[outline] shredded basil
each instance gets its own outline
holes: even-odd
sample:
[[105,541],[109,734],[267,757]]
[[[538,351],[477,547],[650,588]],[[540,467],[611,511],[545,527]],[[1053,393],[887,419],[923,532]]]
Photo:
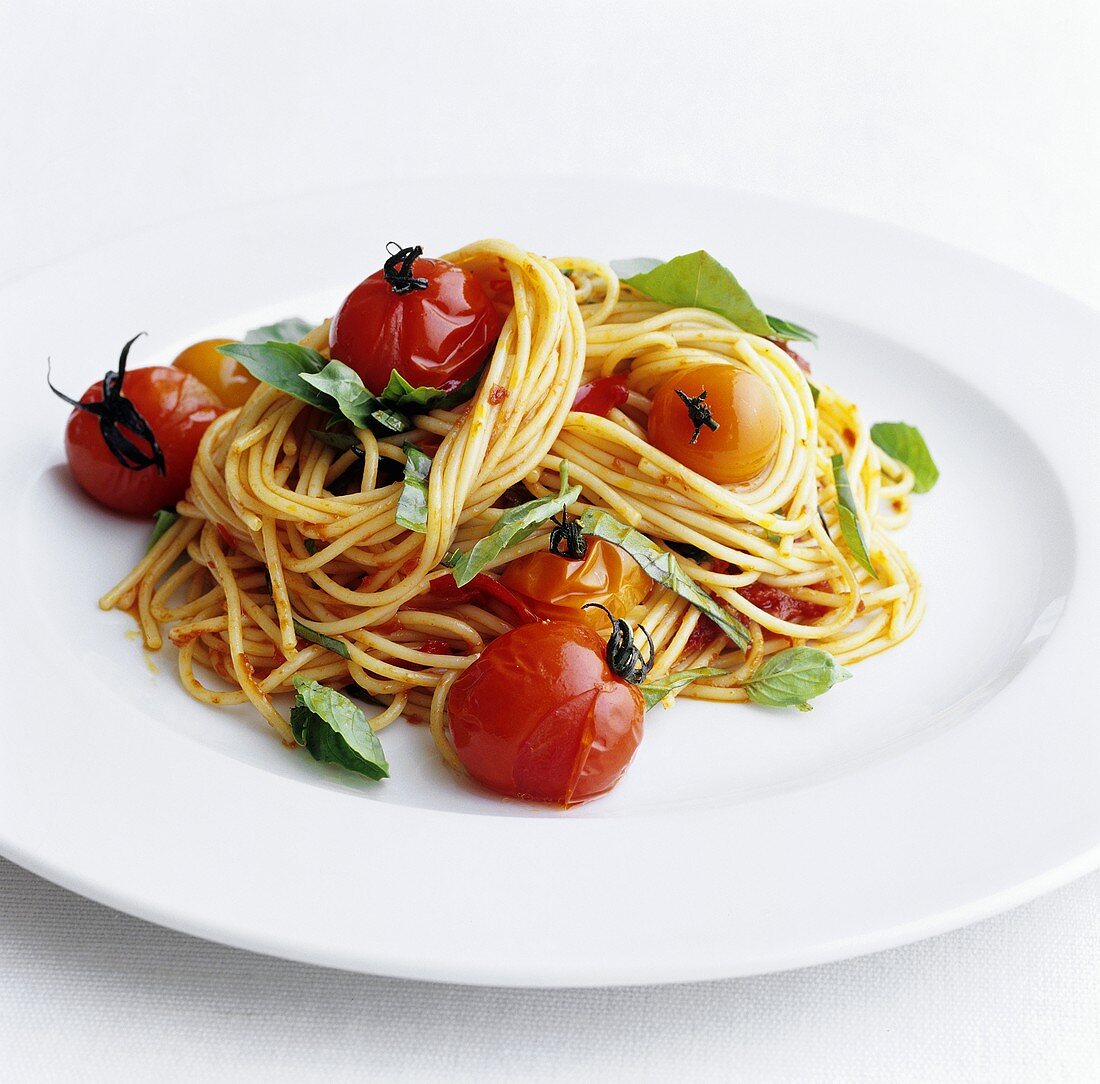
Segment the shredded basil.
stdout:
[[884,422],[873,424],[870,434],[873,442],[894,459],[909,467],[914,473],[913,492],[924,493],[932,489],[939,477],[939,471],[919,430],[902,422]]
[[297,343],[315,327],[299,317],[290,317],[272,324],[259,327],[248,332],[244,338],[244,343],[249,344],[272,342],[288,342]]
[[304,624],[296,616],[293,620],[293,626],[297,635],[308,641],[328,649],[346,660],[350,659],[350,654],[347,644],[342,641],[319,632]]
[[678,542],[666,542],[668,548],[681,555],[697,563],[697,564],[710,559],[710,555],[700,548],[688,543]]
[[721,669],[704,667],[679,672],[665,676],[639,686],[639,690],[642,694],[647,709],[653,707],[662,701],[670,693],[702,678],[728,675],[729,672]]
[[804,647],[795,647],[780,652],[768,658],[743,686],[748,696],[756,703],[770,707],[796,707],[804,712],[810,710],[808,700],[824,693],[836,684],[849,678],[850,672],[838,664],[832,655],[819,649]]
[[404,467],[404,482],[396,514],[396,522],[401,526],[418,533],[425,533],[427,526],[428,479],[433,460],[413,444],[407,442],[403,445],[406,456]]
[[832,457],[832,466],[837,497],[837,504],[842,534],[853,558],[872,575],[876,574],[858,517],[856,505],[842,455],[838,454]]
[[702,308],[724,316],[745,331],[767,337],[787,340],[814,341],[817,335],[807,329],[791,322],[767,315],[758,308],[731,272],[705,251],[700,250],[662,262],[643,257],[627,261],[613,261],[611,266],[626,284],[657,301],[674,306]]
[[295,741],[305,748],[315,760],[339,765],[349,770],[376,780],[389,777],[389,767],[380,742],[361,709],[343,694],[311,680],[295,676],[296,700],[291,712],[290,724]]
[[588,507],[581,517],[581,527],[583,532],[616,544],[626,551],[652,579],[684,598],[717,624],[736,645],[746,648],[751,639],[746,628],[684,572],[673,553],[658,546],[642,533],[623,524],[608,512]]
[[179,513],[171,509],[161,509],[154,514],[154,525],[146,549],[146,554],[150,551],[165,533],[177,522],[180,517]]
[[816,407],[819,401],[820,395],[820,389],[811,382],[807,381],[811,394],[814,406]]
[[506,549],[526,539],[541,525],[570,507],[581,495],[581,486],[568,486],[568,463],[561,461],[559,493],[529,501],[504,511],[489,533],[466,552],[458,551],[447,555],[446,562],[452,569],[455,582],[460,587],[469,582]]

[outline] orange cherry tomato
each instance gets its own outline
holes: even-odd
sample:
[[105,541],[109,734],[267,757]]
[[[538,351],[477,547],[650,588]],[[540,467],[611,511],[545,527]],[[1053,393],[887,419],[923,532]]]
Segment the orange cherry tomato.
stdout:
[[600,609],[582,609],[588,603],[602,604],[616,617],[623,617],[649,594],[653,583],[635,560],[618,547],[601,539],[586,537],[587,551],[583,558],[571,561],[545,549],[522,557],[508,563],[501,576],[501,582],[526,601],[534,612],[545,619],[579,621],[597,628],[607,628],[611,622]]
[[105,399],[103,382],[91,386],[80,399],[81,406],[96,405],[96,412],[78,408],[71,413],[65,432],[66,455],[74,478],[89,495],[105,506],[128,514],[149,516],[159,509],[173,506],[181,499],[189,483],[192,465],[201,438],[209,424],[224,411],[221,403],[207,387],[195,377],[176,368],[160,366],[124,371],[128,343],[120,360],[121,382],[117,373],[109,373],[105,382],[111,391],[107,416],[99,416]]
[[449,725],[456,753],[471,776],[490,789],[508,796],[565,805],[587,801],[609,791],[622,775],[636,751],[643,732],[644,702],[639,690],[611,672],[605,659],[606,645],[593,630],[576,622],[551,622],[522,625],[491,642],[476,661],[453,683],[448,700]]
[[244,404],[259,383],[238,361],[218,352],[217,347],[230,344],[235,340],[216,338],[197,342],[184,349],[173,361],[173,366],[196,377],[216,395],[228,410]]
[[[780,412],[774,396],[763,380],[756,375],[725,364],[715,363],[696,366],[675,374],[662,384],[654,397],[648,420],[648,436],[654,445],[692,470],[721,485],[747,481],[764,469],[776,454],[780,433]],[[706,393],[703,402],[717,426],[713,431],[704,425],[697,429],[687,405],[677,392],[692,399]]]
[[345,298],[330,325],[330,354],[356,371],[372,394],[381,395],[394,370],[411,385],[453,390],[477,373],[502,330],[502,320],[478,279],[468,271],[446,261],[423,257],[419,246],[393,252],[385,267],[366,279]]

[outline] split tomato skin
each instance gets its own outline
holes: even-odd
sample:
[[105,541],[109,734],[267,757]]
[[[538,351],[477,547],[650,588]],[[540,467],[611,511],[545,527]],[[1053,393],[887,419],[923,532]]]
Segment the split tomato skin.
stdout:
[[419,257],[411,263],[411,275],[427,281],[427,288],[396,292],[382,269],[367,278],[345,298],[330,325],[330,355],[355,370],[371,392],[380,396],[394,370],[414,387],[455,389],[478,372],[502,328],[501,318],[478,279],[467,270],[443,260]]
[[[150,516],[161,508],[171,508],[181,499],[189,483],[192,465],[201,439],[210,423],[224,411],[220,400],[197,378],[174,367],[156,366],[126,371],[121,391],[149,425],[163,453],[166,471],[162,476],[154,465],[136,471],[125,468],[113,455],[104,440],[97,416],[74,409],[65,428],[65,449],[70,469],[79,486],[101,505],[129,515]],[[82,403],[103,401],[102,382],[97,382],[80,397]],[[144,448],[147,443],[134,436],[135,442]]]
[[592,629],[574,622],[552,621],[520,626],[491,642],[478,658],[454,683],[447,702],[454,750],[470,775],[483,785],[505,796],[565,805],[581,803],[607,793],[621,778],[642,739],[645,704],[639,690],[612,673],[607,664],[605,643]]

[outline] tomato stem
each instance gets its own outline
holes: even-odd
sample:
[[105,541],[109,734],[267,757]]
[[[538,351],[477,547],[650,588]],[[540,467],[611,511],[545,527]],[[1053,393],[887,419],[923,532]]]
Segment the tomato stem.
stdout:
[[645,637],[649,648],[649,658],[645,660],[635,644],[633,635],[626,621],[615,617],[608,608],[599,603],[587,603],[584,608],[599,608],[607,615],[611,622],[612,631],[608,642],[606,659],[609,669],[629,683],[637,685],[644,681],[653,667],[655,659],[655,648],[650,635],[643,625],[638,626]]
[[401,248],[397,243],[391,241],[386,246],[390,256],[385,262],[383,269],[384,276],[394,293],[400,295],[415,290],[425,290],[428,286],[428,279],[413,276],[413,262],[424,253],[420,245]]
[[674,391],[684,403],[687,409],[690,421],[695,428],[689,442],[695,445],[700,434],[702,427],[705,426],[712,431],[717,431],[720,427],[719,423],[713,418],[709,408],[704,401],[707,397],[707,391],[705,386],[699,395],[690,397],[683,391],[678,388]]

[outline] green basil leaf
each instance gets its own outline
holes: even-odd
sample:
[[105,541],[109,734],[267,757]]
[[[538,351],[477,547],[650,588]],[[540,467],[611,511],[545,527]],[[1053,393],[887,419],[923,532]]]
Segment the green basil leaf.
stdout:
[[832,466],[835,483],[840,524],[843,536],[852,555],[871,575],[877,575],[869,555],[866,541],[858,517],[854,498],[842,456],[838,454],[832,457]]
[[378,406],[370,412],[370,418],[383,428],[394,434],[399,434],[412,429],[412,424],[406,416],[399,412]]
[[310,434],[322,443],[339,451],[357,450],[362,451],[362,445],[358,436],[353,433],[311,429]]
[[365,428],[378,406],[378,400],[365,387],[357,372],[341,362],[333,360],[328,362],[320,372],[302,374],[301,379],[326,395],[344,417],[356,428]]
[[932,489],[939,477],[939,471],[919,430],[902,422],[874,423],[871,429],[871,437],[874,443],[894,459],[908,466],[914,473],[914,493],[925,493]]
[[650,257],[637,257],[620,260],[610,260],[610,267],[621,280],[626,280],[653,270],[662,264],[662,260]]
[[314,325],[298,317],[292,317],[277,322],[271,325],[267,325],[256,328],[248,332],[243,341],[247,344],[252,344],[270,342],[287,342],[296,343],[312,330]]
[[824,693],[836,684],[849,678],[850,672],[838,664],[833,656],[819,649],[804,647],[795,647],[780,652],[767,659],[751,678],[744,683],[745,692],[755,703],[771,707],[796,707],[802,710],[810,710],[808,700]]
[[807,381],[811,394],[814,406],[817,406],[820,396],[820,389],[811,382]]
[[219,352],[240,362],[248,372],[259,380],[287,393],[313,406],[332,412],[332,400],[305,380],[304,376],[320,373],[328,363],[324,356],[312,349],[291,343],[268,342],[260,344],[232,343],[217,347]]
[[729,671],[706,667],[682,671],[638,686],[643,698],[647,709],[653,707],[664,699],[669,693],[689,684],[698,679],[726,675]]
[[306,537],[303,539],[304,547],[309,555],[312,556],[316,554],[318,547],[317,540],[311,537]]
[[796,323],[779,318],[769,314],[766,318],[772,330],[774,337],[786,341],[802,341],[814,343],[818,338],[816,333]]
[[396,522],[407,529],[420,533],[426,533],[428,492],[427,482],[433,460],[413,444],[406,442],[403,447],[406,455],[406,461],[404,465],[404,482],[396,514]]
[[298,744],[305,747],[312,757],[319,762],[334,763],[359,774],[378,780],[389,776],[389,767],[380,742],[361,709],[343,694],[311,680],[296,676],[293,680],[296,696],[290,720],[293,735]]
[[347,645],[343,641],[330,637],[315,630],[304,624],[296,616],[293,620],[293,626],[298,636],[308,641],[328,649],[346,660],[350,659],[350,653]]
[[471,398],[479,387],[485,366],[452,391],[431,387],[414,387],[395,370],[391,371],[390,378],[380,398],[384,405],[405,413],[423,414],[435,409],[449,409]]
[[179,513],[171,509],[161,509],[156,512],[154,518],[154,525],[145,552],[148,553],[165,533],[177,522],[180,517]]
[[540,526],[554,516],[562,513],[580,497],[582,490],[580,486],[568,487],[568,465],[564,460],[561,465],[559,493],[532,500],[506,510],[495,523],[491,531],[468,551],[448,554],[445,560],[452,568],[455,582],[460,588],[469,582],[504,550],[526,539]]
[[674,554],[659,547],[642,533],[623,524],[608,512],[588,507],[581,517],[581,527],[583,532],[616,544],[626,551],[652,579],[684,598],[717,624],[736,645],[746,647],[751,641],[748,630],[683,571]]
[[666,542],[668,548],[681,555],[698,564],[711,559],[710,555],[702,549],[691,544],[680,542]]

